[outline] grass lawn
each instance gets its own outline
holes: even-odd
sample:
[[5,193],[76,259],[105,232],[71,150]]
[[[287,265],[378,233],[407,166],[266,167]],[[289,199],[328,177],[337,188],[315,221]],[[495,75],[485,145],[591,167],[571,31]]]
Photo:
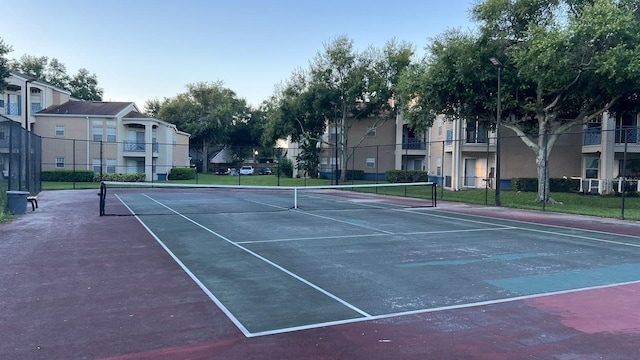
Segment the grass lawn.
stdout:
[[[551,212],[578,214],[622,219],[622,198],[610,196],[596,196],[568,193],[553,193],[552,197],[557,203],[547,203],[544,210]],[[170,183],[206,184],[277,186],[298,186],[331,185],[331,180],[323,179],[278,178],[276,174],[269,175],[235,176],[207,174],[199,173],[196,179],[184,181],[166,181]],[[495,203],[495,195],[494,191],[477,190],[449,191],[438,189],[438,200],[491,205]],[[501,198],[502,206],[522,209],[543,210],[543,204],[533,201],[537,194],[529,192],[501,191]],[[640,197],[625,197],[625,206],[624,219],[640,221]],[[42,182],[43,190],[50,190],[73,189],[74,183],[52,182]],[[408,188],[407,195],[421,197],[430,196],[428,190]],[[83,183],[77,182],[74,189],[98,189],[100,183]],[[384,193],[403,196],[405,192],[404,187],[385,189]],[[360,181],[354,183],[366,183]]]

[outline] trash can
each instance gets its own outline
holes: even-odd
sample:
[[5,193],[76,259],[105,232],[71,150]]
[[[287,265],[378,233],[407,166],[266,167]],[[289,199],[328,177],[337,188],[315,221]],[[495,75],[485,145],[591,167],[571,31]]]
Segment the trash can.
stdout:
[[7,191],[7,210],[11,213],[17,215],[25,214],[27,207],[27,199],[29,195],[29,192],[23,191]]
[[158,173],[157,176],[157,180],[160,181],[166,181],[167,179],[167,173]]

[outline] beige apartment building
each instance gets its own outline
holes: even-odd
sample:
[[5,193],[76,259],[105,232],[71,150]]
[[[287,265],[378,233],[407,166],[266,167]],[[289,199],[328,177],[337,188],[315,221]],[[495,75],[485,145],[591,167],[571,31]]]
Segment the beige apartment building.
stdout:
[[[186,167],[190,166],[189,149],[189,134],[178,130],[175,125],[142,114],[135,104],[131,102],[80,101],[72,98],[70,92],[24,74],[14,72],[6,79],[8,87],[0,93],[0,115],[16,123],[42,138],[42,153],[41,170],[89,170],[99,173],[144,173],[147,181],[165,178],[173,167]],[[16,158],[15,149],[10,150],[8,137],[2,127],[0,131],[0,165],[2,178],[9,178],[10,157]],[[13,165],[13,172],[24,172],[26,168]]]
[[43,138],[43,170],[67,169],[91,170],[97,173],[144,173],[147,181],[165,179],[173,167],[189,167],[189,134],[178,130],[175,125],[142,114],[135,104],[130,102],[69,101],[63,104],[47,108],[33,115],[37,118],[33,131]]
[[[428,172],[431,180],[450,190],[478,189],[487,187],[495,189],[496,146],[495,133],[481,122],[458,119],[451,120],[439,115],[430,129],[423,133],[414,132],[400,116],[374,129],[374,118],[355,121],[349,132],[349,146],[357,146],[349,160],[348,169],[364,170],[366,180],[378,179],[383,181],[386,170],[422,170]],[[548,164],[550,177],[581,179],[581,191],[603,194],[613,190],[621,190],[622,169],[626,159],[627,186],[635,187],[640,192],[640,130],[638,113],[616,114],[604,113],[600,120],[584,125],[579,125],[560,135],[551,151]],[[510,129],[504,127],[500,128],[501,147],[501,189],[512,189],[511,179],[521,177],[537,178],[536,158],[533,151]],[[333,124],[329,124],[321,152],[321,173],[330,178],[336,162],[334,141],[337,133]],[[343,160],[341,156],[337,156],[338,163]]]

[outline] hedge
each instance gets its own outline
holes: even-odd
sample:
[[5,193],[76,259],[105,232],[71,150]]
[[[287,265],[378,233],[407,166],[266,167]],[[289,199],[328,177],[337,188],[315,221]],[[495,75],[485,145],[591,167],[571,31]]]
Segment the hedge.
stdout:
[[[364,170],[347,170],[346,175],[345,181],[356,180],[362,180],[364,177]],[[341,179],[341,170],[337,170],[337,177]]]
[[41,176],[41,181],[62,182],[94,182],[94,172],[87,170],[50,170],[48,171],[42,171]]
[[94,181],[98,182],[103,181],[131,182],[144,182],[147,176],[143,173],[133,173],[121,174],[103,173],[102,175],[97,172],[94,176]]
[[[549,181],[550,182],[549,189],[550,192],[578,192],[580,188],[580,179],[556,178],[550,178]],[[524,192],[537,192],[538,182],[537,178],[512,178],[513,190]]]
[[424,182],[428,181],[428,172],[424,171],[410,170],[411,171],[401,170],[390,170],[385,173],[387,181],[391,183],[396,183],[419,182]]
[[169,181],[170,180],[188,180],[195,179],[196,177],[196,173],[197,169],[193,168],[172,168],[168,176]]

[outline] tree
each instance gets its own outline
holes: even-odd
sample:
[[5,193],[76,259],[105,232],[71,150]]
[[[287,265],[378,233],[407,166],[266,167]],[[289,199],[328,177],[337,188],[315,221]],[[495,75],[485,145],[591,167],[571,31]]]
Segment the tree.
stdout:
[[[372,128],[376,128],[395,117],[395,111],[393,99],[398,76],[405,67],[409,65],[413,50],[412,44],[398,42],[394,39],[388,42],[383,50],[370,47],[362,52],[355,52],[352,40],[345,36],[341,36],[324,45],[324,49],[316,54],[307,71],[299,70],[294,73],[289,81],[275,98],[279,106],[279,119],[274,120],[288,130],[293,140],[321,142],[331,146],[322,136],[329,126],[337,126],[342,169],[341,173],[342,181],[346,179],[347,165],[355,149],[366,138],[355,139],[355,143],[350,145],[349,131],[355,123],[364,119],[375,119]],[[314,151],[310,147],[304,151]]]
[[190,133],[191,137],[192,150],[197,150],[199,160],[203,162],[203,171],[208,171],[208,160],[212,154],[210,150],[213,145],[228,144],[231,128],[236,125],[240,126],[250,118],[250,110],[244,99],[239,99],[232,90],[224,87],[221,81],[210,83],[204,82],[187,85],[187,92],[178,95],[171,99],[165,99],[157,112],[158,118],[174,124],[179,128]]
[[91,73],[85,68],[81,68],[69,81],[68,88],[71,92],[71,96],[75,97],[82,100],[91,101],[102,101],[103,89],[98,86],[97,74]]
[[13,59],[10,64],[12,70],[25,74],[71,92],[71,96],[82,100],[93,101],[102,101],[103,89],[98,86],[98,82],[96,74],[90,73],[87,69],[81,68],[73,77],[67,74],[66,66],[56,58],[49,59],[46,55],[38,57],[25,54],[19,60]]
[[479,118],[496,125],[496,113],[497,71],[489,61],[491,57],[498,58],[503,65],[502,78],[502,124],[515,132],[536,155],[539,201],[552,201],[548,194],[549,180],[547,162],[552,149],[561,134],[573,127],[597,118],[605,112],[622,108],[621,99],[630,98],[637,92],[640,80],[640,13],[637,0],[566,0],[544,1],[514,0],[486,0],[474,7],[472,12],[475,20],[480,23],[479,33],[464,33],[454,30],[444,33],[428,46],[429,53],[421,63],[412,67],[402,76],[400,89],[402,113],[413,128],[425,128],[431,125],[436,114],[443,114],[451,118]]
[[9,45],[5,44],[2,38],[0,38],[0,92],[7,88],[8,82],[7,84],[6,80],[10,75],[10,70],[8,60],[6,55],[13,50]]

